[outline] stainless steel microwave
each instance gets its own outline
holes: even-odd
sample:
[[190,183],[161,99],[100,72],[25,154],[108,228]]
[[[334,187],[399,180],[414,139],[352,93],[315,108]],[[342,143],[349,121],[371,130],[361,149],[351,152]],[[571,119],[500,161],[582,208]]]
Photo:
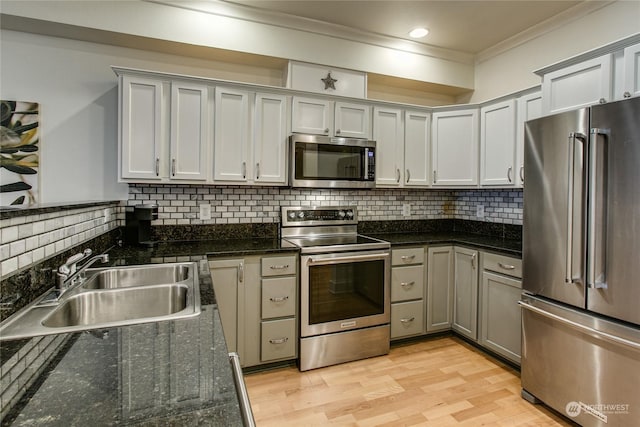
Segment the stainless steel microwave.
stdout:
[[290,138],[290,185],[294,187],[315,188],[373,188],[375,184],[375,171],[376,145],[375,141],[344,138],[335,138],[323,136],[293,134]]

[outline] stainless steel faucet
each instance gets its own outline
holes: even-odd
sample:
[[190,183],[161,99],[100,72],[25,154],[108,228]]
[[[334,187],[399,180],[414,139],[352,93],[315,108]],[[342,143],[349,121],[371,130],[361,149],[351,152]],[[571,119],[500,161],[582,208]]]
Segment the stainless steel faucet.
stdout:
[[57,272],[58,278],[58,289],[59,291],[58,298],[67,291],[81,284],[84,280],[84,273],[86,269],[99,260],[103,263],[109,262],[109,258],[108,254],[101,254],[90,258],[87,262],[80,266],[76,265],[80,262],[88,258],[92,255],[92,249],[86,249],[81,253],[74,255],[67,259],[66,263],[59,267]]

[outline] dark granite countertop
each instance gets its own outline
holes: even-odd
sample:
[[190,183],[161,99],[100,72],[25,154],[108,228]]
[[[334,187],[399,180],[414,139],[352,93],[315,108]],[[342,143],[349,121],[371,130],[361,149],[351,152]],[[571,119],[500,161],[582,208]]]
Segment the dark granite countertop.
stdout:
[[448,231],[444,232],[422,232],[400,233],[368,233],[365,235],[390,242],[392,246],[425,245],[438,245],[451,244],[462,245],[504,254],[520,258],[522,253],[522,245],[520,240],[477,234],[460,231]]
[[[189,319],[135,325],[67,335],[61,351],[39,376],[36,382],[2,421],[2,425],[49,425],[72,426],[97,425],[218,425],[233,426],[242,424],[240,410],[208,267],[203,261],[209,256],[240,256],[296,250],[289,247],[283,247],[279,238],[264,238],[162,242],[151,248],[135,247],[114,247],[109,250],[112,265],[130,265],[167,262],[196,261],[199,265],[202,311],[200,316]],[[518,256],[522,254],[520,240],[451,230],[408,231],[397,233],[379,233],[363,230],[366,235],[388,241],[393,245],[442,244],[458,244]]]
[[[2,421],[2,425],[52,425],[56,426],[115,425],[211,425],[238,426],[242,424],[238,399],[218,311],[215,303],[208,266],[199,264],[202,311],[199,316],[193,318],[128,326],[64,335],[64,344],[54,360],[48,364],[35,383]],[[111,265],[129,265],[162,262],[175,258],[188,257],[192,261],[206,258],[205,253],[218,253],[222,246],[217,242],[180,242],[176,244],[164,243],[153,249],[127,248],[113,248],[109,251]],[[244,245],[244,250],[252,249],[264,251],[273,250],[273,245],[263,242]],[[239,242],[226,247],[237,251]]]

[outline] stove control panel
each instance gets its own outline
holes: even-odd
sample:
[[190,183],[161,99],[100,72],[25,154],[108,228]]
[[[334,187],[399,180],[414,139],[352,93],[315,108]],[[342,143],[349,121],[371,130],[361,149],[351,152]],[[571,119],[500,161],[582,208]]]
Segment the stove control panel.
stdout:
[[327,207],[320,207],[282,207],[282,226],[318,225],[353,224],[357,224],[357,206]]

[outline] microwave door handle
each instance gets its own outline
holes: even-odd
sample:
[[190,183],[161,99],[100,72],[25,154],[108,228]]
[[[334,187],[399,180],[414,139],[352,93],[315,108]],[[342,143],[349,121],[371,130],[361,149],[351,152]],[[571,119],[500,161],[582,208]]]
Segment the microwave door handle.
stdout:
[[[603,166],[606,159],[600,160],[598,156],[599,140],[603,144],[607,144],[610,133],[609,129],[591,128],[589,179],[589,214],[588,231],[589,239],[588,262],[589,267],[588,271],[587,286],[590,288],[603,289],[607,289],[606,276],[606,253],[605,249],[606,243],[606,235],[605,231],[606,223],[606,203],[607,173]],[[601,176],[602,182],[598,183],[598,176]],[[598,137],[603,135],[603,139]]]
[[367,255],[352,255],[343,257],[325,258],[317,258],[309,257],[307,261],[307,265],[321,265],[341,263],[352,262],[368,261],[373,260],[382,260],[389,256],[387,254],[371,254]]

